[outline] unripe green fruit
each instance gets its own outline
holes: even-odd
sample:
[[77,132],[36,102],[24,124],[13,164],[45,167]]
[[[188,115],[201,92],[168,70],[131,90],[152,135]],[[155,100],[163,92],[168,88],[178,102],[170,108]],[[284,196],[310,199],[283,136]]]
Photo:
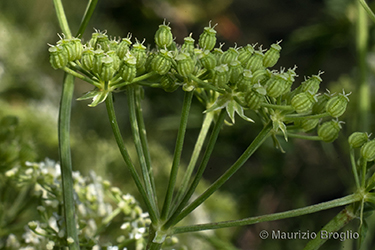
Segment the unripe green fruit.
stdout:
[[72,60],[73,58],[72,62],[73,61],[81,59],[82,54],[83,50],[83,46],[80,39],[78,38],[72,38],[71,41],[72,41],[73,53]]
[[109,51],[110,49],[110,43],[107,35],[102,33],[101,33],[97,36],[96,47],[96,48],[100,48],[101,49],[105,52]]
[[[58,41],[57,45],[61,45],[67,56],[68,62],[74,61],[75,59],[80,57],[80,53],[82,53],[82,50],[79,53],[79,48],[78,49],[78,51],[76,51],[76,47],[78,47],[74,41],[72,40],[74,39],[62,39]],[[79,42],[80,44],[80,39]]]
[[238,81],[240,77],[243,72],[243,69],[240,62],[238,60],[234,60],[229,63],[229,81],[233,84],[234,84]]
[[194,71],[194,67],[195,67],[193,59],[189,56],[191,55],[187,53],[182,53],[176,56],[177,66],[177,70],[180,75],[184,77],[186,77]]
[[174,92],[179,86],[179,85],[175,83],[177,83],[177,79],[173,77],[169,74],[166,74],[162,76],[160,82],[162,88],[167,92]]
[[265,99],[265,96],[263,92],[265,92],[265,89],[261,86],[259,84],[259,87],[253,88],[249,91],[245,97],[245,101],[247,105],[247,107],[253,110],[258,110],[261,106]]
[[258,83],[263,84],[272,76],[272,73],[267,69],[261,68],[263,69],[259,69],[254,72],[253,73],[252,83],[254,84]]
[[277,62],[280,57],[281,46],[279,45],[281,41],[271,45],[271,47],[265,54],[263,59],[263,63],[264,67],[273,67]]
[[369,139],[369,135],[367,133],[361,132],[355,132],[351,134],[348,139],[348,142],[351,148],[358,148],[365,144]]
[[322,78],[319,76],[324,72],[319,72],[318,75],[314,75],[308,78],[303,82],[301,84],[302,89],[300,89],[304,92],[309,92],[313,94],[316,94],[318,91],[320,87],[320,83],[322,82]]
[[303,92],[294,96],[291,101],[291,104],[298,114],[299,113],[305,113],[311,111],[312,107],[315,102],[315,99],[313,94],[307,92]]
[[286,82],[287,80],[287,78],[282,74],[273,74],[275,75],[271,75],[270,80],[269,78],[265,84],[265,87],[267,91],[267,95],[271,97],[277,98],[278,97],[283,93],[287,86]]
[[113,59],[109,56],[107,56],[102,59],[103,66],[102,64],[102,69],[100,73],[100,77],[102,81],[108,81],[112,79],[114,73],[113,64]]
[[89,47],[91,47],[95,49],[96,49],[96,45],[97,39],[100,33],[97,31],[93,33],[92,32],[92,36],[88,43],[89,45]]
[[241,92],[248,92],[253,84],[252,80],[253,76],[251,71],[249,70],[244,70],[242,75],[240,76],[238,81],[236,85],[238,90]]
[[326,108],[326,112],[333,117],[338,117],[342,115],[345,111],[349,100],[347,96],[348,95],[342,94],[340,93],[339,95],[335,96],[328,100],[328,101],[325,108]]
[[332,142],[338,137],[341,126],[339,122],[335,120],[331,120],[331,121],[326,122],[319,126],[318,131],[318,135],[323,141],[328,142]]
[[95,51],[94,50],[93,66],[92,71],[97,74],[100,74],[102,69],[102,60],[105,56],[104,51],[100,49]]
[[302,127],[303,131],[306,132],[310,131],[316,127],[319,123],[320,119],[305,119],[307,120],[302,120],[300,124],[300,127]]
[[112,58],[113,60],[113,64],[112,66],[115,71],[118,71],[120,64],[121,61],[117,55],[115,51],[111,50],[106,53],[106,54]]
[[160,25],[159,24],[159,28],[156,32],[154,37],[156,45],[160,48],[164,48],[168,47],[172,44],[173,40],[173,36],[171,30],[171,29],[168,25],[164,24]]
[[81,63],[84,69],[88,70],[86,71],[91,71],[93,67],[94,51],[90,46],[89,48],[85,48],[83,51],[81,59]]
[[216,59],[214,55],[207,50],[200,55],[199,56],[199,61],[201,62],[202,66],[208,70],[211,70],[215,68],[216,66]]
[[325,108],[327,103],[330,98],[330,95],[327,93],[324,94],[317,97],[317,101],[313,106],[312,110],[313,114],[320,114],[325,112],[326,110]]
[[257,71],[256,70],[264,68],[263,63],[263,61],[264,55],[262,51],[258,50],[259,51],[255,51],[254,53],[249,59],[244,67],[246,69],[248,69],[252,71],[253,72]]
[[135,57],[130,53],[129,53],[124,57],[123,61],[120,66],[119,71],[120,74],[122,78],[125,82],[130,82],[135,78],[137,71],[136,64],[137,62]]
[[151,62],[151,66],[152,70],[161,75],[163,75],[167,73],[170,69],[172,64],[172,56],[169,51],[162,49],[159,53],[155,55]]
[[68,58],[66,52],[62,47],[61,45],[56,45],[58,46],[52,46],[49,48],[50,58],[50,63],[53,68],[56,69],[62,68],[66,66],[68,62]]
[[371,161],[375,160],[375,140],[371,140],[371,141],[365,143],[361,148],[360,152],[363,159],[367,161]]
[[216,43],[216,32],[214,29],[216,25],[213,27],[211,27],[211,23],[210,22],[209,27],[205,27],[203,33],[200,35],[198,43],[199,43],[200,48],[201,48],[204,50],[208,50],[210,51],[215,47]]
[[248,61],[253,54],[255,50],[253,46],[249,44],[248,45],[242,48],[240,48],[238,52],[239,52],[238,59],[241,63],[243,67],[245,67]]
[[126,37],[128,38],[123,38],[119,44],[118,45],[116,51],[117,54],[121,61],[129,51],[129,48],[132,43],[130,39],[130,37]]
[[222,64],[228,64],[228,65],[233,61],[237,59],[239,53],[238,53],[237,49],[231,47],[220,56],[219,63]]
[[142,44],[137,41],[133,46],[131,50],[131,52],[135,57],[137,62],[136,66],[138,70],[139,69],[142,68],[145,64],[147,58],[146,53],[146,47]]
[[184,40],[184,42],[181,48],[181,51],[188,53],[191,55],[195,54],[194,53],[194,44],[195,40],[190,36],[193,34],[190,34],[189,37],[185,37]]
[[214,75],[212,79],[214,85],[220,88],[224,88],[227,84],[229,80],[229,69],[227,65],[226,64],[222,64],[214,68]]

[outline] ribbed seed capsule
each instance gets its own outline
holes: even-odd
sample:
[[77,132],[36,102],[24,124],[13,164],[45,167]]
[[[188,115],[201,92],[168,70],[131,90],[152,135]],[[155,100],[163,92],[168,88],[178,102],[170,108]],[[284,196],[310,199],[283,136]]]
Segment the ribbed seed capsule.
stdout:
[[101,49],[105,52],[109,51],[110,49],[110,42],[107,35],[102,33],[100,33],[97,37],[96,46]]
[[243,69],[240,62],[238,60],[234,60],[229,63],[229,81],[233,84],[235,84],[239,79],[243,72]]
[[279,42],[272,44],[270,49],[266,52],[263,59],[263,63],[264,67],[273,67],[277,62],[280,57],[281,46],[279,45],[281,42],[280,40]]
[[92,33],[92,36],[88,43],[89,45],[89,47],[91,47],[95,49],[96,49],[96,45],[97,39],[100,33],[98,32],[94,32],[96,33]]
[[100,74],[102,69],[102,59],[103,59],[105,55],[103,50],[99,49],[94,51],[93,66],[92,71],[97,74]]
[[214,48],[212,52],[210,52],[214,55],[215,59],[216,60],[218,65],[220,64],[219,61],[220,61],[220,57],[224,54],[223,50],[221,49],[222,44],[220,47],[220,48]]
[[222,64],[227,64],[229,65],[232,61],[236,60],[239,54],[236,48],[233,48],[231,47],[220,56],[219,63]]
[[135,57],[130,53],[127,53],[124,58],[123,61],[120,66],[119,71],[120,74],[122,78],[125,82],[131,82],[135,77],[137,72],[136,65],[137,62]]
[[313,129],[319,124],[320,119],[305,119],[307,120],[302,120],[300,124],[300,126],[303,130],[305,132],[311,131]]
[[105,56],[102,60],[102,69],[100,73],[100,77],[102,81],[108,81],[112,79],[114,73],[113,64],[113,59],[109,56]]
[[355,132],[351,134],[348,139],[348,142],[351,148],[358,148],[365,144],[369,139],[369,135],[367,133],[361,132]]
[[106,53],[106,54],[112,58],[113,60],[113,66],[112,66],[115,71],[118,71],[120,64],[121,61],[117,55],[115,51],[111,50]]
[[62,68],[66,66],[68,62],[67,54],[66,53],[64,49],[59,45],[55,46],[51,46],[48,51],[49,51],[50,55],[50,63],[53,68],[56,69]]
[[314,95],[308,92],[303,92],[294,96],[291,102],[292,107],[296,110],[297,113],[304,113],[309,112],[312,108],[312,107],[316,100],[315,99]]
[[159,74],[159,75],[163,75],[167,73],[170,69],[172,64],[172,59],[173,57],[169,51],[167,50],[162,49],[159,53],[155,55],[151,62],[151,66],[152,70]]
[[257,84],[253,86],[257,86],[258,87],[253,87],[247,94],[245,97],[245,101],[247,105],[247,107],[253,110],[258,110],[261,106],[265,99],[265,89],[259,84]]
[[72,61],[78,60],[81,59],[82,54],[83,50],[83,46],[80,39],[78,38],[73,38],[71,39],[73,50]]
[[129,50],[129,48],[132,43],[130,39],[130,36],[126,37],[128,38],[123,38],[119,44],[118,45],[116,51],[117,54],[121,61],[123,59],[128,52]]
[[316,94],[318,91],[320,87],[320,83],[322,82],[322,78],[319,76],[324,73],[322,72],[320,72],[316,75],[314,75],[308,78],[303,82],[301,83],[301,87],[303,92],[309,92],[313,94]]
[[224,88],[227,84],[229,79],[229,69],[227,65],[226,64],[222,64],[214,68],[214,75],[212,79],[214,85],[220,88]]
[[165,24],[159,25],[159,29],[156,32],[154,37],[156,45],[160,48],[163,48],[168,47],[172,44],[173,40],[173,36],[170,27],[164,23]]
[[272,73],[267,69],[262,69],[264,68],[260,69],[259,69],[254,72],[253,73],[252,83],[254,84],[258,83],[263,84],[272,76]]
[[320,114],[326,112],[326,110],[325,108],[327,103],[330,98],[330,94],[326,93],[317,97],[317,102],[313,105],[312,112],[314,114]]
[[177,83],[177,79],[173,77],[169,74],[166,74],[162,76],[160,82],[162,88],[167,92],[174,92],[179,86],[179,85],[175,83]]
[[189,37],[185,37],[184,40],[184,42],[181,48],[181,51],[188,53],[191,55],[195,54],[194,53],[194,44],[195,40],[190,36],[193,34],[190,34]]
[[207,50],[205,51],[199,55],[198,56],[200,63],[201,61],[202,66],[208,70],[211,70],[215,68],[216,66],[216,59],[214,55],[210,52]]
[[286,86],[282,94],[282,95],[286,95],[290,93],[291,92],[291,88],[295,80],[295,76],[297,76],[297,74],[295,72],[296,67],[295,67],[291,69],[288,69],[288,71],[282,74],[286,77],[287,81],[286,82]]
[[238,81],[236,85],[238,90],[241,92],[248,92],[251,88],[253,84],[252,81],[253,75],[251,71],[249,70],[244,70],[242,75],[240,76]]
[[63,49],[64,50],[66,55],[67,55],[68,62],[74,61],[76,57],[74,49],[74,45],[72,39],[62,39],[58,41],[57,45],[60,45]]
[[147,58],[146,57],[146,47],[142,44],[137,41],[133,46],[131,52],[135,57],[136,59],[137,64],[136,65],[137,69],[142,68],[145,64]]
[[330,116],[334,117],[338,117],[342,115],[345,112],[349,99],[345,93],[340,93],[340,94],[329,99],[326,105],[326,111]]
[[375,160],[375,140],[371,140],[371,141],[365,143],[361,148],[360,152],[363,159],[367,161],[371,161]]
[[246,64],[244,68],[247,69],[252,70],[250,71],[254,72],[259,69],[264,68],[263,64],[263,60],[264,56],[263,52],[259,51],[255,51],[254,53],[249,59]]
[[253,46],[249,44],[248,45],[244,47],[239,49],[238,59],[241,63],[243,67],[245,67],[248,61],[253,54],[255,50]]
[[265,84],[265,87],[267,91],[267,95],[271,97],[277,98],[278,97],[283,93],[287,86],[286,81],[287,83],[287,78],[282,74],[273,74],[275,75],[271,75],[270,79],[267,80]]
[[204,50],[208,50],[210,51],[215,47],[216,43],[216,32],[214,29],[216,25],[212,27],[211,26],[211,22],[210,22],[208,27],[205,27],[203,33],[200,35],[199,40],[198,42],[200,47]]
[[109,42],[109,44],[110,50],[108,51],[116,51],[117,49],[119,44],[117,40],[113,39],[112,38]]
[[331,120],[331,121],[326,122],[319,126],[318,131],[318,135],[323,141],[328,142],[333,142],[338,136],[341,129],[341,126],[339,121],[335,120]]
[[93,67],[94,51],[90,46],[89,48],[85,48],[83,51],[81,59],[81,63],[84,69],[88,70],[86,71],[91,71]]
[[180,75],[184,77],[186,77],[194,71],[194,67],[195,67],[193,59],[189,56],[191,55],[187,53],[182,53],[176,56],[177,66],[177,70]]

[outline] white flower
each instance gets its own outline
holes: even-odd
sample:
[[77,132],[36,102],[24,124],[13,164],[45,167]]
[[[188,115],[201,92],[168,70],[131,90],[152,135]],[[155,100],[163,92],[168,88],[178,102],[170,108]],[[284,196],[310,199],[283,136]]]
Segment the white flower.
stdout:
[[53,250],[53,249],[55,245],[56,244],[52,241],[49,241],[46,246],[46,249],[49,250]]

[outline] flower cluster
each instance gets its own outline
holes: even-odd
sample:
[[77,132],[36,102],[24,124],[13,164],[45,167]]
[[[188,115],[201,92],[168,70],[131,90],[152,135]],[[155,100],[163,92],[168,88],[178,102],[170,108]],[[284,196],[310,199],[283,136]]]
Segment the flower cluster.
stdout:
[[[128,194],[123,194],[119,188],[113,187],[109,181],[103,180],[92,171],[89,177],[84,177],[78,172],[73,172],[77,220],[77,228],[79,228],[79,238],[82,249],[93,249],[98,250],[103,249],[144,249],[146,242],[147,229],[150,223],[148,213],[144,213],[135,198]],[[10,234],[6,242],[7,249],[54,249],[69,245],[73,239],[66,239],[65,227],[63,217],[62,194],[60,166],[51,160],[39,163],[27,163],[26,167],[16,167],[6,172],[5,176],[16,181],[20,186],[33,186],[33,195],[39,198],[40,204],[37,208],[40,218],[29,222],[22,239],[17,239],[16,235]],[[109,231],[112,223],[116,225],[114,239],[103,239],[99,236],[106,230],[106,235],[110,235]],[[174,238],[169,240],[171,246],[178,244],[177,240]]]
[[104,101],[110,92],[123,90],[124,86],[131,84],[161,88],[171,93],[180,87],[185,91],[194,91],[195,96],[204,104],[207,112],[214,112],[225,108],[230,119],[229,124],[235,123],[235,113],[248,122],[254,121],[243,113],[248,109],[256,113],[264,123],[273,123],[273,134],[282,134],[286,140],[298,132],[309,132],[317,127],[317,135],[309,138],[330,142],[336,139],[341,128],[341,123],[338,119],[344,112],[349,101],[347,93],[332,94],[328,91],[322,95],[318,93],[321,81],[321,72],[310,77],[306,77],[296,88],[292,88],[297,76],[296,67],[290,68],[273,69],[279,59],[281,50],[280,41],[271,45],[268,50],[254,44],[249,44],[243,47],[231,47],[224,51],[222,45],[216,47],[216,35],[215,26],[205,27],[196,44],[191,34],[184,38],[184,43],[180,45],[175,43],[169,24],[161,24],[155,35],[155,49],[148,48],[136,38],[133,44],[130,35],[122,39],[111,39],[103,32],[95,32],[87,43],[83,44],[78,38],[67,39],[63,38],[55,45],[50,47],[50,62],[55,69],[60,68],[92,84],[96,87],[78,99],[94,99],[89,106],[95,106]]

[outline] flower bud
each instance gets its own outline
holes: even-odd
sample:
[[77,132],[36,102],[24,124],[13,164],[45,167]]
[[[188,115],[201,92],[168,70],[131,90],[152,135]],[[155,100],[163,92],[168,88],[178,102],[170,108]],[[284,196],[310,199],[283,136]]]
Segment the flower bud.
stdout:
[[238,52],[236,48],[233,48],[231,47],[221,55],[219,60],[220,64],[228,64],[228,65],[233,61],[237,59],[239,53]]
[[280,57],[281,46],[279,45],[281,42],[280,40],[279,42],[272,44],[270,49],[265,53],[263,60],[263,66],[266,67],[273,67],[277,62]]
[[369,141],[369,135],[367,133],[361,132],[355,132],[351,134],[348,139],[348,142],[351,148],[357,148],[362,147],[362,145]]
[[240,62],[238,60],[234,60],[229,63],[229,81],[233,84],[234,84],[238,81],[240,77],[243,72],[243,69]]
[[323,141],[328,142],[332,142],[338,137],[341,126],[339,121],[335,120],[331,120],[331,121],[326,122],[319,126],[318,131],[318,135]]
[[127,53],[123,60],[123,61],[120,66],[119,71],[120,74],[122,78],[125,82],[131,82],[135,77],[137,72],[136,65],[137,62],[135,56],[134,57],[131,53]]
[[121,61],[123,59],[128,52],[129,50],[129,48],[132,43],[130,39],[130,35],[129,34],[127,38],[123,38],[119,44],[118,45],[116,51],[117,54]]
[[56,69],[62,68],[66,66],[68,62],[68,58],[66,52],[62,47],[61,45],[56,45],[58,46],[51,46],[48,51],[49,51],[50,55],[50,63],[53,68]]
[[208,70],[212,70],[213,69],[216,67],[216,59],[214,55],[207,50],[206,50],[198,56],[200,63],[201,61],[202,66]]
[[249,44],[247,46],[239,49],[238,59],[241,63],[243,67],[245,67],[248,61],[255,51],[253,46]]
[[314,95],[308,92],[303,92],[294,96],[291,101],[291,104],[298,114],[299,113],[304,113],[308,112],[312,109],[313,105],[316,101]]
[[228,82],[229,80],[229,69],[227,65],[226,64],[222,64],[214,68],[214,75],[212,79],[214,85],[220,88],[224,88]]
[[216,25],[212,27],[211,26],[211,22],[210,22],[208,27],[205,27],[203,32],[200,36],[199,39],[199,43],[198,41],[200,48],[202,48],[204,50],[208,50],[210,51],[215,47],[216,43],[216,32],[214,29]]
[[271,97],[277,98],[278,97],[283,93],[287,86],[286,84],[287,78],[282,74],[275,74],[271,75],[270,79],[267,80],[265,84],[265,87],[267,91],[267,95]]
[[371,161],[375,160],[375,140],[371,140],[371,141],[366,142],[361,148],[360,152],[363,159],[367,161]]
[[107,56],[102,59],[102,69],[100,73],[100,77],[102,81],[108,81],[112,79],[114,72],[113,65],[113,61],[112,57],[108,56]]
[[90,47],[83,49],[81,60],[81,63],[84,69],[88,70],[86,71],[91,71],[93,67],[94,54],[94,50]]
[[321,81],[322,83],[322,78],[319,76],[324,73],[321,71],[316,75],[314,75],[308,78],[303,82],[301,84],[302,89],[300,89],[304,92],[309,92],[313,94],[315,94],[318,92],[320,85]]
[[342,115],[345,112],[349,99],[345,93],[340,93],[339,95],[335,96],[328,100],[328,101],[325,108],[328,113],[333,117],[338,117]]
[[195,67],[193,59],[189,56],[191,55],[187,53],[182,53],[176,56],[177,66],[177,70],[180,75],[184,77],[186,77],[194,71],[194,67]]
[[173,55],[167,50],[162,49],[159,53],[155,55],[151,62],[151,66],[152,70],[159,74],[159,75],[163,75],[167,73],[170,69],[171,68]]
[[184,38],[184,42],[181,48],[181,51],[188,53],[191,55],[195,54],[194,53],[194,44],[195,40],[191,37],[192,35],[191,33],[189,36]]
[[167,25],[165,24],[165,20],[164,23],[161,25],[159,25],[159,29],[156,32],[154,37],[156,45],[160,48],[164,48],[168,47],[172,44],[173,40],[173,36],[171,30],[171,28]]
[[247,105],[247,107],[253,110],[258,110],[261,106],[265,99],[265,91],[264,87],[259,84],[256,84],[247,94],[245,97],[245,101]]
[[238,90],[241,92],[248,92],[253,84],[252,80],[253,76],[252,72],[249,70],[244,70],[241,76],[240,76],[238,81],[236,85]]
[[255,51],[254,53],[249,59],[246,63],[245,67],[243,68],[251,70],[253,72],[257,71],[256,70],[264,68],[263,63],[264,54],[263,53],[261,50],[257,50],[259,51]]

